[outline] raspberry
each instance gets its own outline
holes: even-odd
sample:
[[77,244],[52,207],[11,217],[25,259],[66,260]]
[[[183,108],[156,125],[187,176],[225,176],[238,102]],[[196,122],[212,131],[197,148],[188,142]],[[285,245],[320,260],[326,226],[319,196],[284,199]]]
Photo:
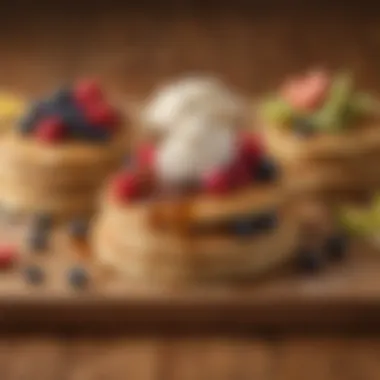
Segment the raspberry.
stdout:
[[202,184],[203,189],[208,193],[215,194],[224,194],[228,193],[231,187],[230,184],[230,179],[228,174],[223,171],[215,170],[209,172],[205,174],[203,178]]
[[13,247],[9,246],[1,246],[0,249],[0,269],[7,269],[12,266],[15,262],[17,258],[18,254],[17,250]]
[[249,133],[244,133],[240,135],[238,148],[239,150],[239,157],[241,161],[251,168],[255,167],[258,163],[264,152],[264,148],[263,143],[261,139],[258,135],[254,135]]
[[56,117],[50,117],[41,121],[37,126],[34,134],[37,139],[41,141],[50,143],[54,143],[62,141],[65,136],[65,131],[66,133],[65,127],[63,123],[60,118]]
[[94,102],[100,102],[103,98],[103,93],[99,85],[96,81],[92,80],[82,80],[75,86],[73,95],[75,100],[82,105],[88,105]]
[[113,181],[112,186],[112,190],[113,194],[118,200],[125,201],[129,201],[137,199],[141,194],[141,183],[140,179],[136,174],[132,173],[120,173]]
[[102,103],[98,103],[88,107],[85,111],[85,113],[89,122],[94,125],[102,128],[114,130],[118,123],[118,116],[116,112],[113,108],[106,104]]
[[155,148],[153,145],[149,144],[143,144],[138,148],[137,153],[137,162],[140,167],[145,168],[153,168],[154,166],[156,154]]

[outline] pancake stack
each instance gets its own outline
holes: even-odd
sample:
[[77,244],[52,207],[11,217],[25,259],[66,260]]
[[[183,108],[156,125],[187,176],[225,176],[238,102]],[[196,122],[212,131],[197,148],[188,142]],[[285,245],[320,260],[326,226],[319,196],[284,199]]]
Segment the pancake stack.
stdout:
[[291,178],[302,168],[307,171],[313,171],[320,176],[321,186],[326,193],[354,191],[373,192],[380,186],[380,167],[376,164],[380,158],[380,120],[378,116],[379,107],[375,99],[367,94],[358,92],[353,86],[351,77],[344,73],[330,79],[325,73],[309,73],[305,77],[291,81],[281,90],[280,94],[264,102],[263,112],[264,118],[264,126],[263,131],[272,152],[281,162]]
[[72,88],[59,90],[50,97],[33,105],[20,123],[15,125],[3,137],[0,142],[0,203],[8,210],[23,213],[45,213],[60,217],[66,217],[86,215],[94,210],[99,188],[109,173],[119,165],[125,151],[125,130],[120,116],[114,108],[108,104],[99,86],[91,81],[82,81]]

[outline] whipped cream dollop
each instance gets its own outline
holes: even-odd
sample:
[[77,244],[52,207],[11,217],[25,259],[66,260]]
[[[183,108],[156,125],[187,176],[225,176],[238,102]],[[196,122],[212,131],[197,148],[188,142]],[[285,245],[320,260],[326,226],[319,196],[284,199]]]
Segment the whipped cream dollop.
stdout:
[[244,107],[242,101],[218,80],[211,78],[186,78],[168,86],[157,93],[146,109],[145,120],[147,127],[152,129],[162,134],[162,138],[158,144],[155,167],[157,177],[160,182],[171,185],[178,186],[189,183],[198,183],[204,174],[210,171],[225,167],[235,159],[237,152],[236,146],[237,131],[241,125]]

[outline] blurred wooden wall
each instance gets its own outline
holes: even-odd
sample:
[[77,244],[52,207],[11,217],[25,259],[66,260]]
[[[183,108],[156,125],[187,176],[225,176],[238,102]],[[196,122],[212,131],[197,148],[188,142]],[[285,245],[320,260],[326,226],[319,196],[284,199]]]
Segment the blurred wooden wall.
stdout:
[[157,81],[182,73],[212,71],[246,91],[257,93],[270,89],[286,74],[317,64],[335,68],[344,66],[353,69],[362,84],[380,91],[380,8],[376,3],[333,1],[230,1],[162,1],[119,2],[85,2],[68,0],[64,2],[5,4],[0,11],[0,85],[30,92],[38,92],[81,75],[97,75],[116,91],[143,96]]

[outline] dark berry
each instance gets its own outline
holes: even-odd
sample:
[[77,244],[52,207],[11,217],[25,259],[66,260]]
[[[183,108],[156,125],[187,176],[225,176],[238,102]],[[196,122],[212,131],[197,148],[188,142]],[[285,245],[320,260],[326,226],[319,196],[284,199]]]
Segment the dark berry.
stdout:
[[88,221],[84,219],[75,219],[74,221],[73,219],[69,225],[69,232],[72,237],[77,239],[81,239],[86,237],[88,230]]
[[26,281],[31,284],[36,285],[40,284],[44,281],[45,277],[45,275],[43,271],[40,267],[36,266],[32,265],[34,266],[30,266],[25,269],[24,274]]
[[257,232],[263,232],[272,230],[277,227],[278,223],[278,217],[277,213],[273,212],[269,212],[261,214],[255,217],[253,223],[254,227]]
[[279,172],[278,166],[277,165],[273,159],[269,157],[263,157],[259,162],[257,167],[254,173],[254,178],[258,181],[263,182],[267,182],[275,180],[278,176]]
[[299,269],[305,272],[310,273],[316,272],[322,269],[324,264],[323,256],[319,250],[314,249],[301,248],[297,254],[296,261],[297,259],[297,265]]
[[346,253],[347,253],[348,247],[348,239],[346,235],[342,233],[328,237],[326,241],[324,246],[326,254],[328,258],[334,261],[338,261],[344,258]]
[[67,88],[60,88],[60,89],[56,91],[53,95],[51,99],[51,103],[58,107],[63,106],[72,102],[72,92]]
[[86,286],[88,284],[89,278],[88,274],[85,268],[81,267],[74,267],[69,270],[68,275],[68,280],[71,285],[76,288],[82,288]]
[[33,252],[37,252],[44,251],[47,249],[49,240],[49,236],[48,231],[41,229],[35,229],[37,230],[32,230],[30,235],[28,239],[28,248]]
[[32,224],[33,228],[41,230],[47,230],[52,228],[53,224],[53,219],[52,215],[45,213],[41,213],[36,215],[35,214]]
[[21,120],[19,124],[19,131],[23,134],[28,134],[32,132],[35,128],[36,125],[44,115],[44,105],[41,103],[34,103],[30,108],[26,114]]
[[293,122],[293,129],[295,133],[302,137],[309,137],[315,134],[316,133],[316,129],[315,125],[312,120],[311,120],[307,118],[296,118]]

